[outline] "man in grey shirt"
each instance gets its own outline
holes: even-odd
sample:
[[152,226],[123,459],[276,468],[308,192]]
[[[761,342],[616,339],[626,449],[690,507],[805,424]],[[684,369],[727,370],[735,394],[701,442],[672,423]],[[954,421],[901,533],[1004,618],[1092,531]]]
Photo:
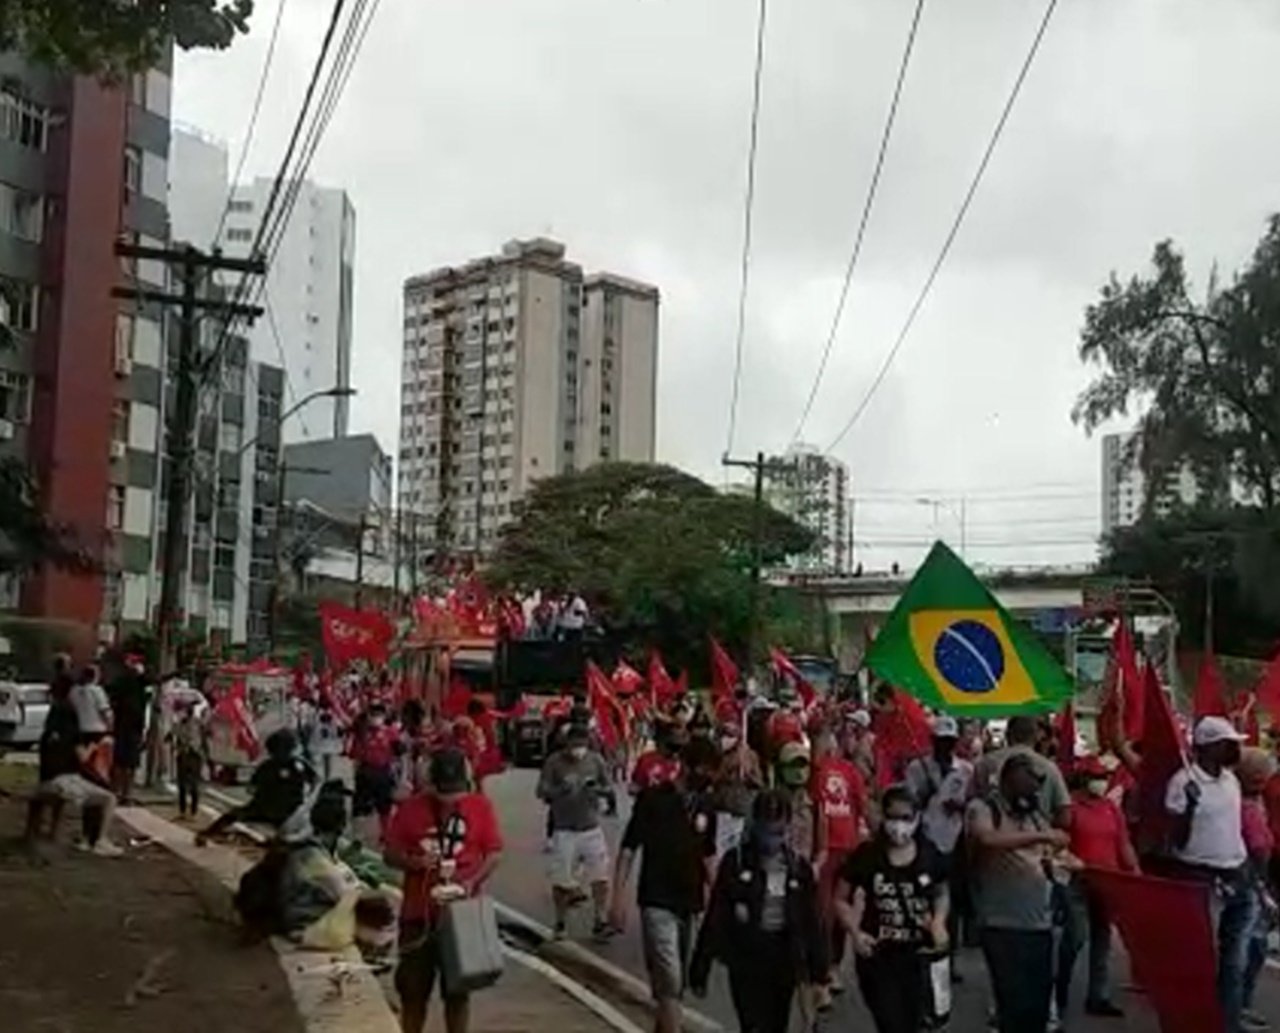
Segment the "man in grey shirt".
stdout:
[[984,955],[990,974],[1002,1033],[1042,1033],[1048,1026],[1053,981],[1052,894],[1052,855],[1068,845],[1068,835],[1052,825],[1040,809],[1039,798],[1044,779],[1031,756],[1014,751],[999,768],[999,789],[971,802],[967,814],[967,832],[973,844],[975,904]]
[[602,756],[589,748],[589,729],[584,724],[574,723],[567,730],[564,747],[548,757],[541,774],[536,795],[550,807],[551,827],[551,850],[550,873],[556,917],[555,932],[557,937],[564,936],[569,909],[582,898],[578,874],[579,867],[590,886],[595,918],[593,932],[597,940],[609,937],[608,898],[611,872],[608,847],[600,821],[601,802],[610,788],[609,769]]
[[1012,756],[1024,756],[1031,763],[1039,779],[1039,787],[1036,793],[1038,810],[1054,827],[1065,828],[1069,816],[1070,796],[1063,776],[1056,763],[1035,751],[1039,728],[1036,718],[1029,715],[1017,715],[1009,719],[1005,735],[1006,744],[1003,748],[983,755],[976,762],[974,776],[977,795],[982,796],[997,790],[1003,765]]

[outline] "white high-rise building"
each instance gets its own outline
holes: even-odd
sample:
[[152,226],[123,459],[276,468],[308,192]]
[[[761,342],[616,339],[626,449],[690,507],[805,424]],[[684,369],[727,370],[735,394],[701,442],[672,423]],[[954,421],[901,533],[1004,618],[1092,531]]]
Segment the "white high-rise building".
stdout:
[[[1145,476],[1135,455],[1131,462],[1127,460],[1126,453],[1136,436],[1135,432],[1106,434],[1102,439],[1102,529],[1104,534],[1136,523],[1142,515],[1147,487]],[[1192,470],[1185,466],[1169,472],[1153,503],[1157,514],[1167,513],[1176,503],[1194,505],[1200,494],[1200,487]]]
[[[355,245],[355,212],[345,191],[321,187],[302,180],[294,208],[266,278],[266,288],[261,301],[267,311],[250,330],[251,359],[275,364],[287,370],[286,409],[313,392],[350,387],[353,308],[353,276]],[[270,197],[273,179],[261,177],[235,187],[221,243],[228,256],[247,255]],[[284,423],[285,442],[346,436],[349,423],[349,398],[319,398]]]
[[814,533],[816,542],[809,552],[789,558],[788,568],[799,571],[837,573],[847,570],[850,554],[849,489],[848,469],[844,463],[808,445],[795,444],[782,456],[770,460],[766,473],[766,493],[769,501],[775,508],[791,517]]
[[399,462],[399,502],[421,519],[421,539],[441,551],[486,552],[495,545],[498,529],[511,518],[512,506],[534,480],[609,460],[652,461],[654,454],[659,291],[653,286],[606,274],[584,277],[581,267],[565,260],[563,244],[541,238],[507,243],[499,254],[411,278],[404,284],[404,327]]

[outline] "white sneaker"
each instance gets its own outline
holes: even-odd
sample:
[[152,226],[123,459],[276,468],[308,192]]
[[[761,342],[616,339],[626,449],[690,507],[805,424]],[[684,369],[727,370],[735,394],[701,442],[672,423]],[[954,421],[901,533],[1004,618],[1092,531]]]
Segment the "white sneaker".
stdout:
[[104,838],[99,840],[97,844],[92,848],[92,852],[97,856],[107,858],[118,858],[124,856],[125,852],[121,847]]

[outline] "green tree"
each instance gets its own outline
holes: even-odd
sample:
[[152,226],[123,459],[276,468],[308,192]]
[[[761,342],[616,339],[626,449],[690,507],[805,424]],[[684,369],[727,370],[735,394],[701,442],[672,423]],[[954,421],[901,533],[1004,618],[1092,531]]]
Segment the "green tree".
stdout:
[[[600,617],[636,649],[650,644],[662,648],[672,662],[703,668],[707,636],[714,633],[731,646],[742,644],[748,627],[754,505],[750,498],[718,492],[697,478],[663,464],[608,463],[539,481],[521,504],[517,520],[504,531],[489,577],[496,585],[526,590],[581,591]],[[766,566],[811,547],[812,533],[770,507],[763,518],[762,557]],[[762,609],[765,622],[778,601],[775,593],[764,593]]]
[[1072,417],[1090,432],[1111,418],[1145,406],[1138,422],[1139,435],[1129,459],[1139,463],[1147,477],[1149,508],[1167,475],[1188,465],[1195,472],[1204,496],[1219,507],[1228,503],[1232,483],[1247,487],[1269,509],[1274,506],[1280,477],[1280,407],[1276,393],[1280,383],[1280,215],[1273,216],[1251,258],[1226,287],[1212,274],[1202,299],[1195,297],[1182,256],[1168,240],[1155,246],[1151,274],[1122,281],[1113,272],[1098,301],[1087,308],[1079,348],[1080,359],[1103,370],[1077,400]]
[[112,79],[152,67],[162,59],[172,41],[184,49],[229,47],[239,34],[247,33],[254,0],[0,0],[0,49],[16,49],[49,64]]
[[24,575],[46,565],[76,572],[89,573],[98,569],[97,561],[70,530],[49,519],[39,494],[38,488],[28,468],[17,457],[0,458],[0,575]]

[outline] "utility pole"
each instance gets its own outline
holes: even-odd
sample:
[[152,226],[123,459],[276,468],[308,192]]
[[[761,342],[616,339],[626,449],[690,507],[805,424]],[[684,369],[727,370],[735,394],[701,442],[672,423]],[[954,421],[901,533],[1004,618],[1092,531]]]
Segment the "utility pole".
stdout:
[[[281,585],[284,574],[282,560],[287,502],[287,476],[290,471],[306,475],[327,476],[332,472],[328,469],[311,466],[290,466],[283,458],[283,445],[277,451],[277,470],[276,513],[272,549],[272,578],[268,614],[268,653],[274,655],[277,644],[279,613],[284,595]],[[290,563],[298,556],[296,552],[291,555]]]
[[[200,317],[211,314],[227,319],[243,315],[252,321],[263,309],[223,299],[201,298],[199,289],[210,274],[221,271],[264,275],[266,263],[261,259],[233,259],[216,252],[208,256],[189,245],[173,248],[153,247],[117,242],[114,252],[124,258],[164,261],[181,281],[181,294],[128,287],[113,288],[112,297],[142,304],[152,303],[178,309],[179,333],[174,407],[167,422],[169,466],[169,488],[164,521],[165,542],[161,558],[161,592],[157,624],[161,676],[177,669],[176,634],[178,622],[192,466],[192,439],[197,413],[198,378],[206,374],[211,357],[202,363],[198,356]],[[152,784],[158,773],[159,747],[159,691],[153,697],[147,756],[147,782]]]
[[402,604],[401,593],[402,525],[403,508],[397,508],[395,516],[393,559],[393,593],[396,607],[400,608]]
[[355,608],[359,610],[363,608],[363,592],[365,549],[366,519],[365,515],[361,514],[358,526],[358,532],[356,562]]
[[763,492],[765,461],[764,452],[758,452],[754,460],[734,459],[726,455],[722,459],[722,466],[744,468],[754,470],[754,503],[752,521],[752,548],[751,579],[749,601],[749,620],[746,638],[746,673],[750,673],[754,664],[755,642],[759,617],[760,587],[762,568],[764,501]]

